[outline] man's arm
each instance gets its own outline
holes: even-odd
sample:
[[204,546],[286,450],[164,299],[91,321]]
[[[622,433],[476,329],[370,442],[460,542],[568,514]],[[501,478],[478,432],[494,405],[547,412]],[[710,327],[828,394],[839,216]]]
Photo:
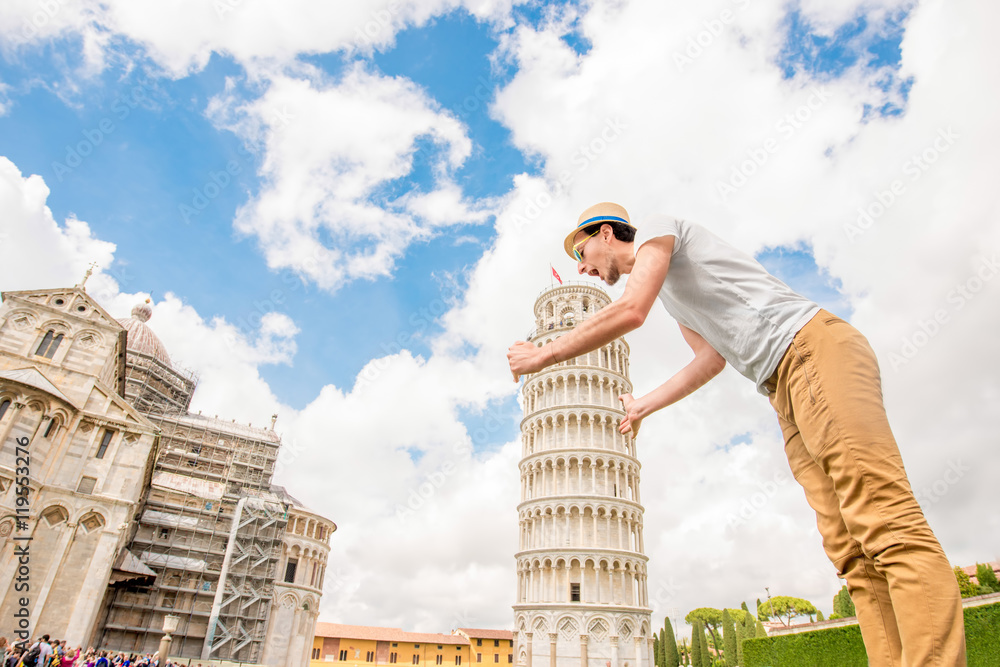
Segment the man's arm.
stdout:
[[520,375],[537,372],[548,366],[592,351],[641,326],[653,305],[668,271],[675,238],[671,236],[663,236],[646,241],[639,249],[622,297],[583,322],[570,332],[539,348],[528,342],[518,341],[507,351],[510,367],[516,382]]
[[684,338],[695,354],[695,358],[663,384],[646,395],[635,400],[629,393],[621,397],[627,416],[621,420],[620,433],[632,432],[634,438],[637,433],[642,419],[651,414],[682,399],[704,385],[722,371],[726,364],[725,359],[699,334],[687,327],[679,325]]

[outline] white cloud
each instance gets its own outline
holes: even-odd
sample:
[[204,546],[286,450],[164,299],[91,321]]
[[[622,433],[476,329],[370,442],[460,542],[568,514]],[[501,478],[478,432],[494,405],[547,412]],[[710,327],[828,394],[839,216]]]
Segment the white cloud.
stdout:
[[[427,239],[440,227],[484,222],[489,213],[488,204],[467,202],[448,175],[470,155],[471,144],[460,121],[441,111],[427,95],[408,80],[379,75],[358,62],[338,81],[331,82],[313,68],[300,67],[298,76],[270,73],[264,95],[248,103],[231,91],[214,99],[208,113],[219,125],[231,128],[247,141],[258,141],[263,152],[262,190],[240,209],[235,225],[239,231],[256,237],[271,269],[290,268],[332,292],[349,280],[389,275],[396,260],[414,240]],[[431,191],[400,196],[392,194],[393,181],[411,174],[420,139],[431,143],[419,155],[431,161],[435,175]]]
[[0,8],[0,31],[9,53],[59,39],[79,38],[89,74],[100,70],[108,60],[121,55],[110,53],[116,36],[141,46],[143,52],[172,77],[179,78],[205,68],[213,53],[231,57],[245,65],[261,62],[289,64],[302,54],[318,54],[338,51],[365,53],[390,48],[399,30],[424,25],[433,18],[454,11],[467,11],[477,18],[503,17],[514,2],[510,0],[367,0],[347,3],[316,3],[309,0],[289,0],[279,5],[262,0],[182,0],[168,4],[145,0],[7,0]]
[[56,283],[45,282],[45,287],[52,284],[73,285],[82,279],[88,265],[92,261],[104,266],[110,265],[116,246],[93,237],[87,223],[71,217],[60,227],[45,204],[50,190],[40,175],[23,176],[18,168],[8,158],[0,156],[0,209],[3,213],[0,223],[0,260],[5,276],[4,289],[15,290],[40,288],[36,277],[40,274]]

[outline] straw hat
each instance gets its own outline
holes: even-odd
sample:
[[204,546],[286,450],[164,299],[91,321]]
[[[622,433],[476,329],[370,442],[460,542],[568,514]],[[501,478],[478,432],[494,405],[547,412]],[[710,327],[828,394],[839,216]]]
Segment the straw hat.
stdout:
[[602,202],[589,207],[579,216],[577,225],[566,237],[564,241],[564,250],[576,262],[573,252],[574,239],[579,231],[589,226],[602,221],[613,221],[625,224],[631,227],[636,228],[630,221],[628,214],[625,208],[618,204],[610,202]]

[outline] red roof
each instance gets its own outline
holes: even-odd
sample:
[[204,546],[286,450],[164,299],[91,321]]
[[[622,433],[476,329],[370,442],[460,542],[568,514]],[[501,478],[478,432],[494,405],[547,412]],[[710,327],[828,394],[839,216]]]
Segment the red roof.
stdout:
[[317,622],[314,636],[321,637],[415,643],[461,645],[467,644],[467,639],[449,634],[423,633],[413,633],[404,631],[398,628],[391,628],[372,626],[359,626]]
[[460,632],[474,639],[513,640],[513,632],[509,630],[475,629],[468,628],[459,628],[454,632]]

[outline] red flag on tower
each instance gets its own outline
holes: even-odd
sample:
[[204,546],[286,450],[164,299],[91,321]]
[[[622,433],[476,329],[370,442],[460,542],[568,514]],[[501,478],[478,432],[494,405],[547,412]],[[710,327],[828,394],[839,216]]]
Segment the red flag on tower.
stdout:
[[552,271],[552,274],[554,277],[559,283],[562,286],[563,282],[561,278],[557,272],[551,264],[550,263],[550,267]]

